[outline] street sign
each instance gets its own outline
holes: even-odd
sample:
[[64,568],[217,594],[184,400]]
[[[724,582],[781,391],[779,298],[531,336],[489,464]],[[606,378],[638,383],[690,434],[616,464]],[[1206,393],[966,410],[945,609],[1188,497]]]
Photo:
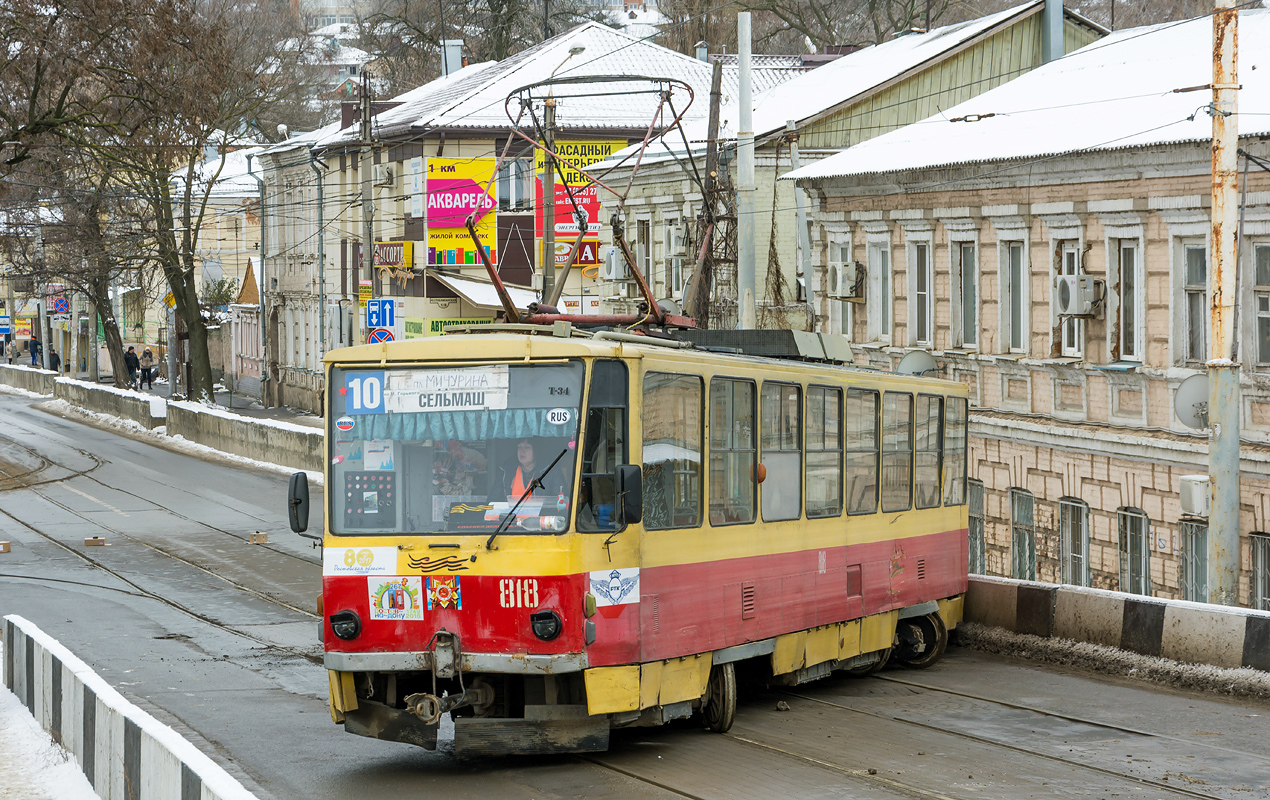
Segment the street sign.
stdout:
[[395,328],[395,302],[391,299],[372,299],[367,302],[367,328]]
[[12,333],[11,322],[11,316],[0,316],[0,335],[8,335]]
[[66,297],[62,296],[53,297],[52,308],[52,314],[69,314],[70,312],[69,303]]
[[384,328],[373,328],[369,333],[367,339],[368,343],[373,343],[390,342],[394,341],[394,336],[392,331]]

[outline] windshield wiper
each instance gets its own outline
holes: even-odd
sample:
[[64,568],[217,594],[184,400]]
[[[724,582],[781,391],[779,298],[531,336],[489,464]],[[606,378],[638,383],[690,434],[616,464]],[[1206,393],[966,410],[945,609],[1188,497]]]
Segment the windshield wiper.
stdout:
[[496,537],[505,531],[515,517],[515,513],[524,501],[529,498],[535,489],[542,488],[542,480],[568,451],[570,449],[566,446],[540,475],[532,480],[522,495],[515,504],[503,518],[498,526],[488,539],[486,545],[487,550],[494,549],[492,545]]

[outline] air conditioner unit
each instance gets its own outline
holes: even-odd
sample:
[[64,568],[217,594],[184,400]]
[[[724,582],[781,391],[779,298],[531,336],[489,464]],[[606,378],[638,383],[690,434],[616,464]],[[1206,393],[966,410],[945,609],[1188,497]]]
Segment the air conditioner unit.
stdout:
[[1208,475],[1189,475],[1180,477],[1180,502],[1183,515],[1207,518],[1210,514],[1211,493]]
[[1087,275],[1060,275],[1055,278],[1056,305],[1059,316],[1091,316],[1095,314],[1097,304],[1101,302],[1101,282]]
[[830,265],[827,271],[828,296],[845,299],[854,297],[857,280],[857,265],[852,263],[837,265]]
[[618,248],[614,247],[610,247],[603,265],[602,272],[603,279],[614,281],[626,280],[629,276],[625,259]]
[[395,185],[395,168],[393,164],[388,163],[374,164],[374,182],[375,186],[391,187]]

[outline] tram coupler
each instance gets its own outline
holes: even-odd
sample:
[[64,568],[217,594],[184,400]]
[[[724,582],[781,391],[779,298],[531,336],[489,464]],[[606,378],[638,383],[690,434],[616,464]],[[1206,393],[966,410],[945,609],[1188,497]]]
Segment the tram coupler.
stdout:
[[460,693],[441,696],[429,693],[417,693],[405,697],[406,710],[418,717],[426,724],[433,725],[438,723],[442,715],[456,709],[470,706],[479,709],[487,709],[494,704],[495,695],[493,686],[478,678],[473,684]]

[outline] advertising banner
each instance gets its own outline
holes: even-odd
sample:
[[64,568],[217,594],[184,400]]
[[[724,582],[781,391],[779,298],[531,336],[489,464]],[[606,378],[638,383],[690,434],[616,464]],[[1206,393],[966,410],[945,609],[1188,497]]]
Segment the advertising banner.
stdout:
[[[600,188],[590,184],[584,176],[570,165],[561,163],[557,172],[555,188],[555,233],[558,238],[562,236],[571,242],[577,237],[579,228],[575,215],[574,202],[578,209],[586,214],[588,236],[598,236],[602,228]],[[627,145],[624,140],[607,141],[556,141],[558,154],[571,163],[584,168],[603,160]],[[544,209],[543,180],[547,160],[542,150],[536,150],[536,170],[537,174],[536,209]],[[536,215],[536,236],[543,236],[543,216],[539,211]],[[569,190],[573,190],[573,203],[569,197]]]
[[480,264],[465,222],[470,213],[477,212],[476,229],[480,243],[493,263],[497,264],[497,200],[496,183],[488,196],[483,189],[493,174],[495,158],[428,158],[426,163],[427,187],[428,264],[433,265]]

